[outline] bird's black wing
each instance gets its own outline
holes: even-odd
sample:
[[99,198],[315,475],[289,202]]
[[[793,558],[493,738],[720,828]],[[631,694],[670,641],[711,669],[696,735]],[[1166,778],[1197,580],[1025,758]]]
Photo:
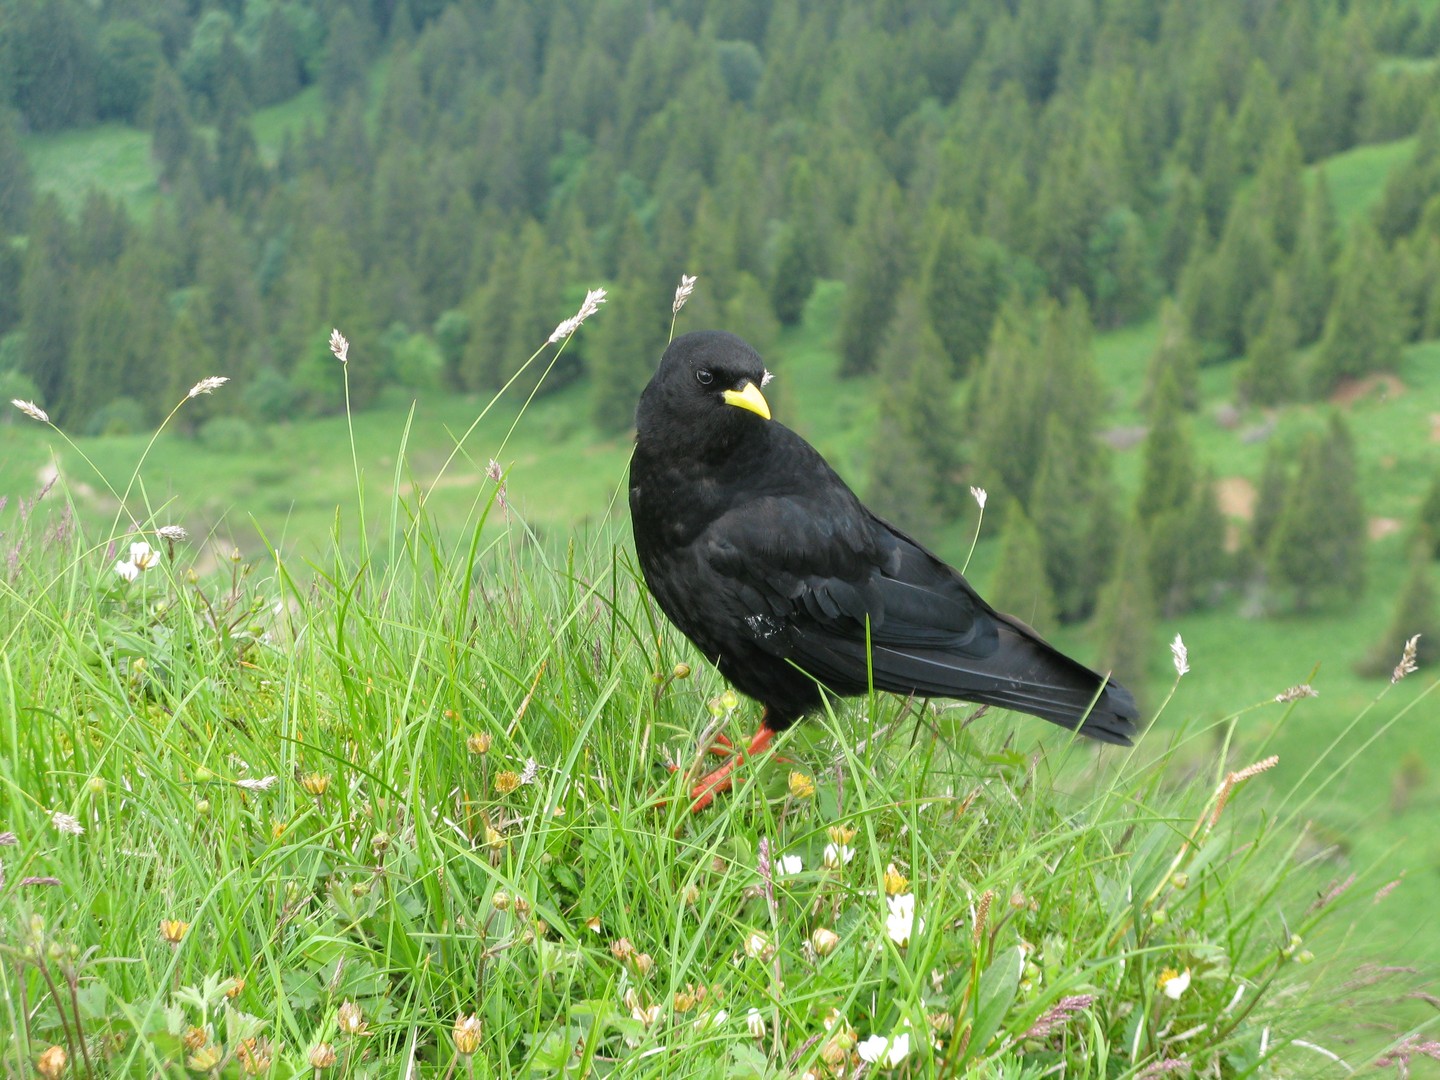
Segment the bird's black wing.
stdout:
[[798,491],[761,495],[727,511],[705,532],[704,559],[727,586],[716,591],[734,625],[744,625],[755,646],[794,665],[839,693],[863,693],[872,677],[875,687],[894,692],[963,698],[1028,712],[1105,741],[1128,743],[1138,711],[1127,692],[1052,648],[1025,625],[988,607],[961,575],[903,533],[868,512],[833,473],[833,480]]

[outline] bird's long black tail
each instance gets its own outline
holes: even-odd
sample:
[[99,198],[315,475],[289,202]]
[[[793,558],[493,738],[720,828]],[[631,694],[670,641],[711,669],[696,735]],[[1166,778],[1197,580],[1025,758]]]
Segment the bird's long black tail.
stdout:
[[920,692],[955,697],[1032,714],[1102,742],[1130,746],[1138,730],[1139,711],[1133,696],[1124,687],[1063,654],[1018,621],[997,613],[999,645],[995,652],[972,662],[953,653],[907,650],[881,663],[876,647],[877,686],[880,668],[904,668],[901,680]]

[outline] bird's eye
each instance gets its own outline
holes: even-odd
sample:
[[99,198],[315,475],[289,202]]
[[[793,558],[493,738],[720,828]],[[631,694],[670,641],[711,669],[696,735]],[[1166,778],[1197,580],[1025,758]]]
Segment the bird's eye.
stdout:
[[705,369],[697,370],[696,376],[701,385],[710,385],[713,380],[713,376],[711,372]]

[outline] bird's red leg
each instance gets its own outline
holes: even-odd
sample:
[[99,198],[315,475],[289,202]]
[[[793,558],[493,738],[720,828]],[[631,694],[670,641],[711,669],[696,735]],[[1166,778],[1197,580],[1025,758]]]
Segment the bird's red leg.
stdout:
[[693,801],[690,809],[693,814],[710,805],[716,793],[731,789],[732,783],[732,773],[749,757],[753,757],[765,750],[774,739],[776,732],[763,721],[744,752],[738,751],[724,764],[701,779],[692,789],[691,794]]

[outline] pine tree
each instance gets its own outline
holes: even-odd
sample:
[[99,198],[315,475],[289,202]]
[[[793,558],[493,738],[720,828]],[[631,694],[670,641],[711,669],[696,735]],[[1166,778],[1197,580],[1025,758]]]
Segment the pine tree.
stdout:
[[1249,346],[1246,361],[1237,375],[1237,388],[1242,398],[1253,405],[1273,406],[1292,399],[1297,391],[1295,357],[1299,335],[1298,327],[1292,312],[1294,305],[1293,292],[1288,274],[1282,272],[1277,274],[1264,321],[1257,336]]
[[879,342],[892,317],[898,292],[909,262],[908,246],[901,195],[897,187],[891,183],[877,189],[865,202],[855,229],[846,281],[845,302],[839,328],[839,346],[842,374],[853,375],[874,371]]
[[1162,513],[1180,510],[1188,501],[1195,482],[1194,456],[1188,433],[1183,423],[1181,393],[1177,380],[1171,375],[1161,377],[1151,409],[1151,423],[1143,447],[1143,471],[1136,503],[1136,515],[1140,524],[1147,525]]
[[1200,404],[1199,383],[1200,348],[1190,334],[1183,310],[1174,300],[1167,298],[1161,304],[1159,315],[1159,336],[1148,366],[1142,407],[1149,411],[1155,398],[1158,385],[1165,378],[1173,379],[1179,394],[1182,407],[1191,412]]
[[1335,213],[1324,171],[1317,169],[1306,192],[1295,251],[1287,268],[1293,293],[1292,306],[1298,333],[1297,345],[1303,347],[1317,341],[1324,330],[1326,314],[1329,309],[1334,286],[1334,265],[1337,253]]
[[1093,612],[1101,584],[1108,579],[1113,559],[1114,505],[1108,454],[1087,430],[1077,429],[1055,412],[1046,423],[1044,450],[1030,502],[1030,512],[1042,544],[1047,577],[1055,597],[1059,618],[1067,622],[1084,619]]
[[789,208],[789,218],[779,240],[770,287],[770,298],[776,317],[786,326],[798,324],[803,314],[804,305],[813,291],[821,269],[822,251],[813,175],[807,161],[799,159],[791,165],[787,182],[787,204]]
[[150,104],[152,143],[152,154],[158,165],[162,185],[169,185],[176,179],[183,164],[193,159],[197,151],[196,141],[180,81],[168,66],[163,66],[157,73]]
[[945,348],[928,321],[918,289],[912,286],[903,292],[879,350],[879,416],[871,459],[870,502],[876,512],[921,535],[933,535],[939,523],[952,515],[957,507],[959,462],[958,449],[959,438],[953,405],[954,389]]
[[[633,427],[636,401],[657,367],[667,342],[675,280],[636,270],[619,281],[596,327],[591,372],[591,417],[602,433],[617,435]],[[643,258],[634,265],[647,265]]]
[[368,82],[368,60],[365,27],[348,6],[341,6],[331,20],[318,80],[327,104],[332,110],[338,110],[352,95],[362,93]]
[[1414,534],[1415,546],[1422,550],[1429,559],[1440,558],[1440,473],[1436,473],[1420,505],[1417,515]]
[[295,44],[295,31],[283,6],[274,5],[265,17],[255,58],[254,73],[255,100],[257,105],[264,106],[287,100],[299,91],[301,84],[301,67]]
[[1001,251],[990,241],[975,235],[962,213],[942,210],[934,212],[924,231],[931,238],[925,256],[920,279],[927,315],[945,347],[955,376],[966,376],[984,355],[1007,285]]
[[17,117],[13,111],[0,104],[0,242],[9,235],[24,232],[34,197],[33,177],[28,160],[20,144]]
[[1059,625],[1055,598],[1046,576],[1043,548],[1036,528],[1019,504],[1011,501],[1007,513],[998,566],[986,595],[992,605],[999,610],[1015,615],[1043,634],[1053,632]]
[[1364,589],[1366,521],[1356,475],[1353,442],[1344,421],[1333,413],[1326,433],[1311,433],[1301,448],[1298,473],[1286,496],[1269,545],[1270,585],[1288,597],[1297,610],[1306,610],[1325,599],[1353,600]]
[[1418,634],[1416,661],[1423,667],[1430,667],[1440,660],[1440,616],[1437,612],[1436,593],[1429,559],[1423,551],[1417,550],[1411,560],[1409,573],[1396,598],[1392,617],[1385,631],[1362,660],[1355,665],[1357,673],[1367,678],[1390,677],[1408,641]]
[[1163,217],[1163,231],[1160,238],[1157,256],[1157,270],[1164,285],[1171,290],[1178,288],[1185,268],[1199,250],[1204,250],[1204,243],[1197,243],[1197,237],[1203,240],[1209,238],[1209,227],[1202,203],[1203,196],[1198,180],[1187,170],[1180,168],[1171,184]]
[[1260,570],[1264,567],[1274,531],[1291,485],[1292,462],[1278,441],[1271,441],[1268,446],[1256,492],[1247,540],[1246,550],[1252,569]]
[[1389,259],[1373,229],[1362,220],[1354,226],[1338,267],[1336,289],[1312,372],[1312,386],[1317,393],[1329,393],[1342,379],[1359,377],[1380,370],[1393,370],[1400,360],[1403,332],[1398,306],[1390,278]]
[[[29,237],[25,252],[20,299],[20,329],[24,345],[22,370],[39,388],[42,403],[55,404],[61,400],[67,384],[74,326],[73,235],[63,210],[54,194],[46,194],[37,200],[31,215]],[[55,415],[63,421],[67,419],[58,408]]]
[[1146,682],[1154,645],[1155,606],[1144,555],[1144,538],[1140,526],[1132,524],[1125,532],[1114,575],[1102,592],[1096,616],[1096,635],[1100,643],[1096,668],[1110,673],[1139,697]]

